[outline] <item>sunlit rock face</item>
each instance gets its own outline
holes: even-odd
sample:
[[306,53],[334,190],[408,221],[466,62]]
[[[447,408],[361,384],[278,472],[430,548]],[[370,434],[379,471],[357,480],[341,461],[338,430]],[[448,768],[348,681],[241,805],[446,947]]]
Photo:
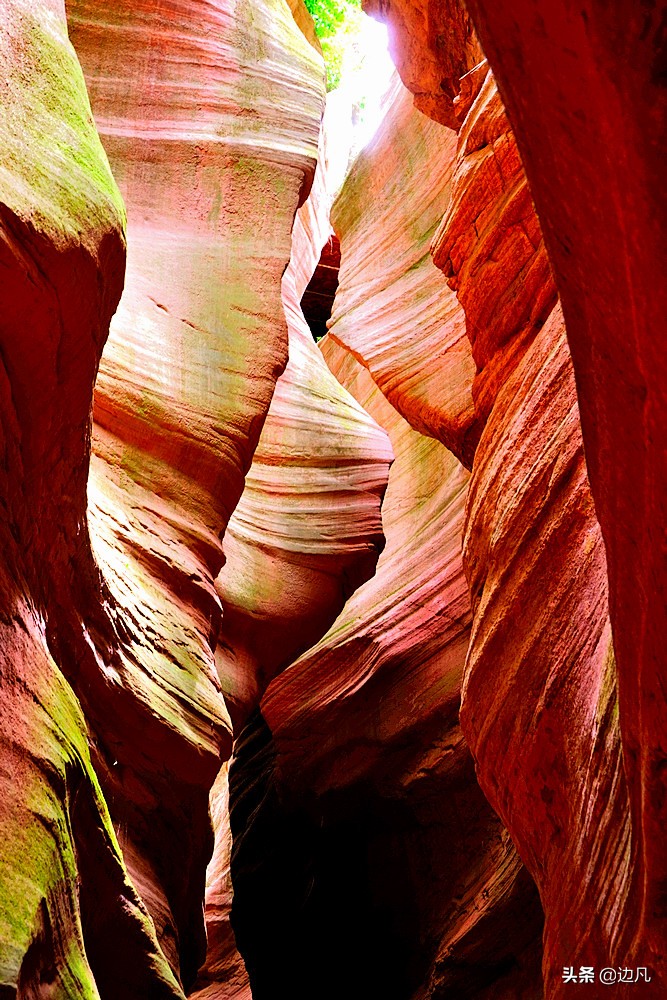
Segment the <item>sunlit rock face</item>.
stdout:
[[87,495],[94,552],[105,579],[107,607],[116,644],[105,678],[115,710],[99,697],[84,708],[101,742],[98,766],[127,863],[155,922],[162,948],[187,985],[206,954],[202,904],[206,864],[212,847],[208,808],[208,791],[231,746],[231,725],[214,662],[222,611],[214,582],[224,559],[220,539],[237,501],[287,352],[287,330],[281,297],[281,279],[289,258],[294,214],[312,182],[324,93],[322,61],[281,0],[260,5],[244,3],[103,4],[74,0],[67,5],[71,37],[84,66],[96,121],[128,209],[128,250],[125,288],[102,361],[95,394],[93,457]]
[[[289,362],[276,388],[241,499],[229,523],[224,542],[226,563],[216,582],[224,611],[216,662],[237,735],[256,708],[268,682],[325,633],[352,592],[373,575],[384,538],[379,512],[393,454],[388,436],[332,374],[312,338],[299,304],[330,234],[329,213],[340,151],[338,144],[329,157],[326,124],[341,111],[334,102],[328,108],[320,145],[320,158],[311,195],[299,211],[293,231],[291,260],[281,286],[289,334]],[[208,872],[206,915],[209,943],[206,965],[200,972],[195,996],[203,998],[244,997],[249,987],[242,960],[236,950],[229,920],[232,897],[227,775],[220,777],[210,797],[217,831],[214,853]],[[249,934],[252,943],[263,918],[252,910]],[[276,970],[266,969],[271,990],[275,992]]]
[[389,41],[392,57],[404,84],[413,93],[415,106],[425,114],[456,131],[467,114],[470,84],[476,75],[475,68],[483,59],[483,54],[464,4],[459,0],[362,0],[363,9],[370,15],[386,22],[389,27]]
[[664,681],[666,618],[664,529],[666,496],[665,451],[667,363],[663,338],[666,288],[664,260],[665,202],[662,194],[667,97],[659,67],[663,58],[665,4],[639,5],[621,1],[611,8],[587,1],[572,7],[561,2],[517,3],[510,12],[499,5],[474,0],[468,4],[499,83],[519,143],[560,294],[574,364],[591,487],[607,550],[624,765],[629,778],[632,809],[631,866],[633,875],[621,933],[613,942],[611,955],[622,964],[652,965],[661,978],[655,988],[661,997],[667,989],[667,914],[664,889],[667,877],[664,831],[667,820],[665,781],[667,717]]
[[621,928],[628,889],[628,799],[620,746],[615,669],[608,616],[606,561],[586,474],[573,375],[560,310],[556,308],[499,392],[476,453],[466,518],[464,561],[473,599],[473,627],[462,696],[461,723],[476,759],[480,784],[508,827],[539,888],[545,914],[544,973],[547,995],[559,995],[563,969],[581,954],[599,970],[609,963],[614,940]]
[[[0,706],[0,993],[5,997],[183,996],[158,947],[153,926],[126,873],[91,759],[87,729],[79,703],[59,666],[75,681],[87,666],[84,655],[88,607],[99,598],[99,580],[91,557],[86,525],[86,481],[90,443],[89,420],[97,364],[121,290],[125,255],[123,206],[92,121],[82,73],[68,38],[62,3],[7,0],[1,14],[0,65],[3,80],[2,163],[0,170],[0,358],[0,454],[0,672],[2,679]],[[109,958],[122,953],[123,964]]]
[[[448,188],[443,180],[439,212],[430,207],[433,179],[426,171],[427,143],[421,140],[418,168],[397,149],[387,163],[393,128],[408,146],[423,123],[435,139],[441,129],[413,110],[411,97],[399,84],[393,88],[386,120],[376,143],[356,162],[332,214],[341,239],[342,268],[330,335],[320,345],[331,371],[389,434],[395,456],[381,514],[387,543],[373,578],[356,591],[325,636],[273,680],[239,737],[230,773],[233,887],[232,923],[256,998],[274,996],[276,982],[289,979],[291,996],[340,996],[434,997],[469,990],[480,996],[540,993],[541,915],[537,893],[500,821],[482,796],[458,722],[461,678],[470,636],[470,603],[460,554],[468,473],[439,441],[412,429],[376,386],[387,368],[364,368],[336,335],[355,337],[353,351],[372,350],[380,337],[397,345],[389,361],[398,374],[403,357],[417,352],[416,314],[401,282],[415,260],[421,265],[412,286],[438,317],[437,291],[461,319],[452,354],[462,340],[468,350],[468,401],[474,371],[459,306],[428,254],[429,241],[446,208]],[[398,192],[405,172],[421,184],[401,213],[385,192]],[[404,223],[411,210],[417,217],[420,189],[431,215],[419,219],[420,244],[412,247]],[[401,248],[396,259],[371,253],[377,239]],[[399,384],[396,396],[417,412],[415,398]],[[387,260],[384,275],[370,275],[370,261]],[[445,335],[438,363],[446,370],[448,341]],[[450,168],[456,140],[449,141]],[[438,415],[434,405],[423,422]]]
[[216,583],[224,612],[217,663],[228,705],[233,706],[237,724],[255,707],[270,679],[318,640],[332,623],[351,594],[373,574],[384,542],[379,510],[393,453],[385,433],[333,376],[313,340],[299,304],[329,234],[330,195],[326,183],[326,149],[323,142],[320,165],[310,199],[298,215],[293,234],[292,257],[281,286],[289,336],[289,362],[277,385],[240,501],[230,521],[224,541],[225,565]]
[[332,221],[341,241],[341,266],[338,290],[331,319],[330,336],[361,359],[388,400],[416,429],[443,442],[469,467],[480,430],[476,423],[472,392],[475,366],[466,332],[466,318],[457,298],[433,264],[429,251],[431,242],[449,203],[457,135],[415,111],[411,95],[396,78],[386,99],[389,109],[371,145],[360,156],[333,208]]

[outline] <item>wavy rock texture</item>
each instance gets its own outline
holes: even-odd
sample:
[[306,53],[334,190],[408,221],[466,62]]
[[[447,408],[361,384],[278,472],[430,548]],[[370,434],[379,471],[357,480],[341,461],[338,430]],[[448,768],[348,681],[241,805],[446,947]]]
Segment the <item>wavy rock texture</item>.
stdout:
[[[283,279],[282,293],[289,334],[289,363],[278,383],[240,501],[228,525],[224,543],[226,563],[217,581],[224,616],[216,659],[227,702],[231,707],[237,733],[257,705],[269,681],[326,632],[353,591],[373,574],[384,539],[379,511],[393,454],[385,433],[333,376],[312,339],[299,304],[330,234],[329,212],[340,149],[336,149],[330,164],[324,127],[319,162],[311,195],[298,214],[293,232],[291,261]],[[229,925],[231,897],[227,774],[220,777],[211,799],[216,819],[216,844],[208,875],[207,908],[209,947],[206,965],[199,976],[200,997],[247,995],[248,985]],[[341,113],[335,100],[329,106],[329,116]]]
[[521,150],[561,296],[576,376],[591,487],[607,550],[624,760],[629,777],[632,806],[632,884],[626,916],[626,932],[611,953],[624,963],[652,966],[661,979],[656,996],[667,990],[667,911],[664,892],[667,876],[664,833],[667,817],[665,786],[667,715],[664,674],[664,638],[667,631],[664,530],[667,476],[665,472],[666,358],[661,336],[667,304],[664,257],[665,203],[662,196],[667,99],[659,67],[664,60],[664,3],[643,6],[625,2],[609,7],[594,3],[518,3],[509,11],[478,0],[468,3],[499,82]]
[[567,996],[563,966],[648,966],[644,997],[664,997],[666,943],[664,605],[665,391],[662,173],[666,105],[659,64],[662,5],[466,2],[499,83],[497,88],[468,15],[456,0],[367,0],[367,8],[388,18],[402,85],[393,82],[380,132],[357,161],[332,213],[342,249],[340,286],[322,359],[298,306],[328,236],[329,180],[320,172],[310,200],[325,88],[319,47],[300,0],[67,0],[71,37],[84,65],[99,127],[128,209],[127,285],[117,313],[125,266],[124,207],[95,128],[61,0],[5,0],[0,18],[0,70],[4,83],[0,213],[0,997],[103,1000],[158,998],[261,998],[526,998]]
[[303,37],[283,0],[257,4],[229,2],[106,4],[75,0],[69,4],[71,35],[84,65],[96,120],[128,207],[128,263],[125,289],[102,362],[95,395],[94,459],[89,482],[89,513],[95,552],[107,585],[107,611],[114,629],[114,652],[101,685],[84,707],[100,741],[98,766],[127,863],[156,924],[161,946],[187,986],[206,954],[201,900],[212,841],[208,812],[208,791],[231,746],[231,726],[214,663],[222,608],[213,583],[224,560],[220,539],[237,500],[279,375],[285,363],[287,333],[279,286],[289,255],[293,217],[312,180],[324,92],[321,58]]
[[628,799],[620,746],[615,669],[608,614],[605,553],[586,474],[574,381],[560,308],[556,309],[501,389],[476,454],[467,513],[464,546],[466,571],[474,601],[474,622],[462,699],[461,722],[476,758],[480,783],[511,832],[538,886],[545,912],[544,975],[547,996],[568,995],[561,976],[563,967],[585,963],[600,969],[610,964],[624,919],[628,890]]
[[464,560],[473,598],[474,620],[462,699],[462,726],[474,753],[481,785],[505,822],[537,883],[545,910],[544,978],[548,995],[560,995],[562,968],[583,956],[598,967],[626,962],[631,870],[627,790],[620,739],[615,671],[607,609],[608,597],[604,550],[586,475],[572,368],[547,257],[514,140],[490,73],[482,86],[461,129],[452,185],[452,201],[433,243],[434,261],[443,269],[466,312],[466,325],[478,371],[473,387],[476,412],[487,423],[474,459],[464,541]]
[[414,110],[411,96],[396,79],[386,99],[389,109],[372,143],[357,159],[354,170],[333,206],[332,223],[340,238],[342,258],[338,289],[330,326],[330,336],[359,357],[390,402],[418,431],[439,438],[469,467],[479,433],[471,391],[475,367],[465,329],[465,316],[457,300],[431,262],[429,246],[449,202],[452,168],[456,150],[456,135]]
[[[469,636],[469,602],[459,549],[468,474],[441,444],[410,429],[348,352],[329,340],[323,350],[334,371],[390,434],[396,457],[382,509],[387,543],[374,578],[356,591],[326,637],[270,684],[260,709],[240,737],[231,773],[234,899],[233,922],[256,997],[270,996],[276,980],[289,975],[292,996],[340,996],[434,997],[471,991],[480,996],[534,996],[539,991],[540,905],[507,836],[476,786],[471,759],[458,726],[459,687]],[[514,927],[510,947],[504,933],[508,921]]]
[[239,505],[231,518],[224,542],[226,561],[217,583],[224,611],[218,666],[227,702],[238,709],[237,725],[255,707],[269,680],[323,635],[353,591],[373,574],[384,541],[379,509],[393,455],[385,434],[331,374],[313,340],[299,304],[330,232],[328,219],[331,200],[326,188],[326,152],[324,148],[312,195],[296,219],[291,263],[283,279],[283,299],[289,334],[289,363],[278,383]]
[[152,923],[127,876],[90,757],[87,729],[78,701],[51,654],[67,648],[71,636],[84,633],[81,593],[87,586],[93,594],[100,588],[88,544],[85,512],[92,395],[97,364],[121,290],[125,251],[123,206],[92,121],[81,70],[69,42],[62,3],[9,0],[3,5],[0,62],[4,85],[0,179],[0,451],[2,458],[0,477],[0,672],[2,676],[0,798],[0,991],[3,997],[180,997],[181,992],[158,947]]
[[493,78],[489,70],[460,131],[451,187],[451,202],[433,240],[433,261],[444,273],[465,311],[465,324],[477,370],[472,388],[477,419],[481,425],[488,419],[501,386],[553,309],[557,297],[544,244],[516,144]]
[[[289,981],[292,996],[434,997],[473,991],[480,996],[539,995],[540,909],[536,893],[504,829],[481,795],[458,723],[461,678],[469,639],[469,596],[460,558],[467,473],[441,443],[412,429],[376,387],[392,364],[397,383],[406,356],[418,370],[418,332],[407,286],[431,306],[432,343],[454,311],[459,324],[449,358],[442,346],[432,380],[449,367],[467,372],[468,407],[474,370],[459,308],[431,261],[427,245],[445,209],[456,137],[446,137],[450,159],[441,184],[438,210],[431,205],[433,178],[427,171],[428,142],[414,140],[424,126],[436,149],[441,130],[413,110],[410,95],[395,84],[384,129],[371,149],[359,159],[338,199],[334,215],[344,255],[330,336],[323,343],[325,357],[338,378],[388,431],[396,456],[383,506],[383,526],[388,541],[373,578],[356,591],[326,636],[273,681],[239,738],[231,771],[233,925],[256,997],[273,996],[276,982]],[[336,338],[337,331],[358,350],[383,342],[384,354],[371,355],[370,374]],[[420,419],[451,426],[458,411],[445,395],[444,416],[433,405]],[[404,251],[378,275],[375,249],[381,240]],[[399,381],[395,395],[416,414],[416,379],[405,388]],[[405,230],[407,216],[419,219],[420,246],[413,247]],[[409,205],[395,205],[402,179]],[[399,148],[390,153],[393,128],[400,137]],[[508,921],[514,927],[511,945],[504,938]],[[461,341],[468,348],[461,361],[456,348]],[[428,211],[419,214],[419,189]]]

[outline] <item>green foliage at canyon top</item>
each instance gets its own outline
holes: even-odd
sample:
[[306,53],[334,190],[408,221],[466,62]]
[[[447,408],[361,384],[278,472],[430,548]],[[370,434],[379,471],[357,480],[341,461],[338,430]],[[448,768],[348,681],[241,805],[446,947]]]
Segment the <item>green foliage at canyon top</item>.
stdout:
[[361,20],[361,0],[305,0],[305,5],[313,19],[316,31],[322,46],[327,75],[327,90],[334,90],[340,82],[345,52],[354,43],[354,37],[359,31]]

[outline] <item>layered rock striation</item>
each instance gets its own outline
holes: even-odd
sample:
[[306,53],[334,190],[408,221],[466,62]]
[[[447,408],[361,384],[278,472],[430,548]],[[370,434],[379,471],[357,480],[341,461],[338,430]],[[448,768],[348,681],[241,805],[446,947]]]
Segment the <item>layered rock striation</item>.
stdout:
[[[561,997],[569,991],[562,969],[646,967],[645,996],[665,995],[664,724],[664,358],[661,352],[663,207],[658,198],[666,106],[659,65],[661,6],[542,3],[498,6],[477,0],[367,0],[366,8],[388,19],[396,68],[377,136],[356,159],[333,206],[333,160],[346,167],[350,144],[321,127],[325,82],[318,42],[301,0],[6,1],[0,16],[0,68],[4,84],[0,200],[0,996],[63,998],[317,998]],[[328,336],[315,345],[300,305],[332,230],[342,257]],[[614,994],[635,995],[625,976]]]
[[519,144],[559,289],[574,366],[590,482],[607,552],[624,767],[628,776],[632,811],[632,833],[629,862],[632,878],[624,931],[611,950],[620,962],[651,963],[666,985],[665,853],[662,846],[667,804],[664,789],[667,729],[664,681],[665,589],[665,384],[667,375],[662,337],[665,311],[664,233],[666,220],[661,188],[665,144],[666,96],[659,68],[664,57],[664,3],[641,8],[625,2],[610,8],[587,2],[572,8],[562,3],[517,4],[510,15],[493,5],[475,0],[468,5],[497,77]]
[[434,262],[443,268],[466,311],[466,323],[478,369],[473,388],[477,411],[487,420],[474,460],[463,548],[475,615],[460,709],[462,724],[477,761],[480,783],[508,827],[539,888],[545,912],[544,975],[548,995],[554,995],[562,982],[561,971],[580,953],[602,968],[610,961],[627,891],[628,800],[620,748],[604,548],[587,480],[572,367],[545,248],[515,144],[492,75],[488,74],[461,129],[450,206],[433,243]]
[[[232,921],[256,997],[271,996],[277,981],[288,981],[293,996],[349,996],[436,997],[452,990],[486,996],[539,993],[540,908],[534,888],[499,820],[484,800],[473,776],[473,763],[458,724],[461,678],[469,641],[470,604],[460,553],[468,475],[462,465],[435,437],[436,427],[461,450],[474,415],[471,391],[474,370],[461,309],[432,262],[428,246],[447,206],[456,139],[414,111],[411,95],[394,82],[385,121],[372,146],[356,162],[335,205],[333,217],[341,243],[341,271],[329,334],[320,346],[333,373],[389,433],[395,456],[382,509],[386,545],[373,578],[356,591],[326,635],[273,680],[238,738],[230,773],[233,886]],[[428,171],[430,144],[442,142],[441,180]],[[429,370],[431,394],[418,381],[420,365]],[[409,411],[421,430],[413,430],[397,410]],[[507,921],[514,927],[511,944],[503,938]]]
[[323,97],[321,58],[299,31],[288,8],[280,0],[264,5],[217,3],[106,6],[82,1],[69,3],[71,34],[85,69],[97,123],[128,207],[128,262],[125,288],[100,369],[95,398],[94,456],[89,484],[90,516],[96,555],[105,577],[118,645],[110,683],[121,702],[112,731],[99,719],[107,753],[100,766],[128,863],[153,916],[166,954],[189,983],[205,956],[201,902],[211,841],[207,793],[231,746],[231,725],[214,662],[222,611],[214,582],[223,561],[221,537],[238,498],[278,377],[286,362],[287,333],[280,292],[295,211],[312,183]]
[[[226,561],[216,583],[224,611],[216,662],[237,735],[258,705],[268,683],[325,633],[353,591],[373,574],[384,540],[379,511],[393,454],[387,435],[332,374],[311,336],[299,303],[330,237],[329,213],[340,151],[336,148],[330,161],[325,130],[322,135],[319,162],[311,195],[298,213],[293,232],[291,261],[282,280],[282,294],[289,335],[289,362],[277,385],[239,504],[229,522],[224,544]],[[246,990],[229,922],[232,894],[230,875],[231,851],[226,774],[212,792],[212,807],[217,817],[215,854],[210,866],[207,897],[208,957],[199,979],[201,998],[227,995],[226,990]],[[258,913],[251,916],[251,937]],[[329,106],[329,117],[341,111]]]
[[[296,995],[334,996],[347,983],[353,997],[377,991],[388,997],[438,997],[453,992],[488,996],[539,993],[540,909],[536,894],[503,827],[483,799],[473,777],[472,760],[457,722],[461,679],[469,637],[469,600],[461,559],[460,543],[468,475],[442,444],[411,429],[378,391],[366,370],[333,340],[322,345],[329,366],[389,432],[396,456],[382,510],[387,543],[374,578],[358,590],[325,637],[270,685],[261,708],[275,751],[273,790],[282,806],[278,829],[297,829],[302,847],[295,878],[302,891],[294,920],[308,944],[308,959],[302,964]],[[278,851],[265,863],[267,869],[282,860]],[[504,935],[508,923],[513,929],[511,942]],[[241,837],[237,864],[244,859]]]
[[[124,263],[122,204],[95,132],[80,70],[67,39],[63,9],[55,3],[32,13],[18,4],[8,13],[7,78],[15,81],[8,135],[7,258],[27,289],[5,313],[9,336],[27,302],[34,303],[34,341],[8,340],[8,413],[23,444],[22,466],[35,497],[18,487],[19,517],[35,523],[25,531],[31,568],[13,571],[50,650],[80,699],[88,724],[45,650],[35,676],[53,732],[35,740],[53,760],[55,790],[33,800],[63,828],[53,835],[62,862],[44,864],[49,839],[36,837],[31,863],[46,867],[26,899],[35,912],[15,939],[5,979],[26,992],[33,977],[93,996],[181,996],[177,980],[190,981],[205,954],[201,907],[205,867],[212,845],[208,813],[208,789],[231,746],[230,723],[213,660],[221,612],[213,581],[223,560],[220,537],[236,503],[286,352],[286,326],[279,287],[289,255],[293,217],[312,180],[323,96],[322,61],[281,3],[254,11],[218,4],[102,8],[83,3],[68,4],[70,33],[85,66],[98,123],[129,208],[129,254],[124,295],[101,367],[95,402],[95,453],[88,488],[93,557],[85,518],[92,389],[110,318],[120,295]],[[51,178],[35,155],[57,152]],[[81,803],[74,818],[70,803],[70,769]],[[120,862],[119,845],[144,902],[140,901]],[[111,960],[114,941],[127,958],[127,967]],[[39,381],[26,362],[40,349]],[[88,746],[114,822],[115,834],[90,759]],[[34,137],[22,131],[21,120],[34,116]],[[72,840],[84,880],[79,894]],[[6,810],[15,819],[14,795]]]
[[390,110],[369,148],[361,153],[334,206],[331,220],[341,240],[341,270],[329,335],[361,360],[389,401],[416,429],[441,441],[469,468],[480,429],[476,422],[471,388],[475,369],[462,308],[431,260],[430,245],[448,204],[456,144],[456,134],[431,121],[414,109],[411,95],[396,78],[386,99]]
[[[472,390],[478,417],[487,422],[474,459],[464,545],[465,563],[473,598],[474,622],[463,693],[462,722],[477,761],[480,782],[504,820],[538,884],[545,909],[545,980],[549,995],[560,995],[563,968],[582,952],[599,966],[631,964],[641,939],[645,960],[660,953],[660,905],[645,908],[641,900],[657,899],[660,865],[649,846],[658,784],[661,736],[648,733],[660,712],[648,681],[644,737],[630,720],[639,703],[626,687],[622,656],[617,667],[611,645],[604,549],[584,464],[573,371],[560,306],[554,309],[555,285],[513,137],[492,77],[487,75],[461,128],[450,206],[433,243],[434,257],[463,305],[477,371]],[[472,4],[494,63],[503,69],[514,121],[530,135],[520,136],[539,187],[558,287],[564,287],[558,265],[571,277],[581,257],[572,257],[566,223],[556,232],[566,167],[574,169],[569,126],[553,111],[567,89],[575,86],[579,103],[589,93],[581,74],[606,80],[610,112],[598,106],[602,90],[579,117],[580,127],[595,119],[585,141],[590,143],[618,106],[603,67],[616,20],[575,15],[552,9],[553,22],[547,34],[528,11],[522,21]],[[549,39],[550,59],[569,36],[566,24],[575,32],[592,31],[597,57],[586,54],[573,77],[549,73],[533,51],[530,80],[518,54],[532,32]],[[565,320],[578,309],[570,335],[583,413],[600,407],[590,373],[587,394],[577,339],[591,300],[580,280],[575,304],[571,281],[564,299]],[[609,488],[600,517],[605,531],[605,502],[623,506],[630,492],[599,472],[599,434],[584,417],[584,436],[590,427],[593,493]],[[639,66],[643,49],[656,45],[650,14],[642,28],[623,40]],[[646,367],[641,347],[632,359],[626,346],[627,370],[617,358],[614,369],[631,386],[636,365]],[[527,109],[543,90],[551,120],[529,120]],[[614,269],[599,260],[604,282],[627,262],[628,243],[616,253]],[[529,609],[540,590],[549,595],[547,619],[540,601],[517,630],[517,618]],[[644,155],[649,173],[653,159],[643,146],[652,129],[646,127],[632,154]],[[661,394],[657,387],[645,413],[658,414]],[[619,605],[612,566],[609,595],[612,610]],[[660,991],[660,959],[653,957],[654,990]],[[556,120],[563,126],[563,148],[555,150]],[[641,586],[624,608],[643,602]],[[553,136],[545,146],[537,121]],[[521,87],[509,81],[512,72],[523,78]],[[640,308],[640,327],[652,312]],[[396,19],[398,32],[415,31]],[[565,218],[577,211],[569,198]],[[644,611],[633,616],[635,632]],[[599,162],[591,149],[588,166]],[[648,101],[654,115],[660,100]],[[657,662],[642,653],[641,664]],[[603,323],[595,336],[608,336]],[[633,642],[633,656],[644,645]]]
[[379,511],[393,454],[385,434],[331,374],[313,340],[299,303],[330,235],[327,151],[323,140],[315,183],[310,199],[298,214],[293,233],[291,262],[282,280],[283,304],[288,326],[289,362],[277,385],[241,499],[230,521],[224,542],[225,565],[216,583],[224,611],[218,669],[228,703],[237,708],[237,724],[255,707],[270,680],[322,636],[356,588],[372,575],[384,541]]
[[[2,677],[0,799],[0,991],[3,996],[102,997],[119,996],[183,997],[157,944],[154,927],[126,872],[119,847],[91,760],[90,733],[70,681],[81,691],[91,661],[88,608],[100,599],[101,584],[91,553],[86,522],[86,483],[90,445],[90,415],[95,375],[111,317],[121,293],[125,258],[124,209],[92,120],[81,69],[69,41],[62,3],[10,1],[3,6],[0,61],[4,87],[0,189],[1,322],[0,327],[1,567],[0,671]],[[126,956],[122,966],[114,961],[115,952]]]

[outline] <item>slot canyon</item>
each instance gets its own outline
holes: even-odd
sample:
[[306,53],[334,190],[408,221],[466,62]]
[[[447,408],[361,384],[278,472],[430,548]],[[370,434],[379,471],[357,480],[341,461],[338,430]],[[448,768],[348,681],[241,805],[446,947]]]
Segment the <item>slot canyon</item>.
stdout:
[[667,161],[667,2],[647,0],[0,0],[1,129],[0,174],[0,1000],[547,1000],[667,997],[667,324],[665,165]]

